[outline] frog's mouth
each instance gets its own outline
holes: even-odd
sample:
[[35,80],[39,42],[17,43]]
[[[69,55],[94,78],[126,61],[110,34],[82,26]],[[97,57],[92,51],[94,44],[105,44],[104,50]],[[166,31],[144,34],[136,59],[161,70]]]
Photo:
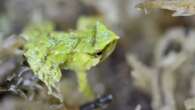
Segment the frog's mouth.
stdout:
[[104,61],[114,50],[116,46],[117,42],[117,40],[115,40],[113,41],[106,46],[101,52],[100,52],[96,54],[102,56],[100,58],[100,62]]

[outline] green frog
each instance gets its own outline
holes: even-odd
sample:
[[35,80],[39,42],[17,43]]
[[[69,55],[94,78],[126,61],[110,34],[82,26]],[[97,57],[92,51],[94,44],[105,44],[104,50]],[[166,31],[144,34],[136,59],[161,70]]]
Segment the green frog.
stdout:
[[24,54],[30,66],[34,73],[39,79],[45,83],[48,88],[48,93],[51,94],[53,93],[53,88],[56,88],[56,85],[60,80],[62,76],[61,70],[66,69],[73,70],[76,74],[78,81],[78,88],[80,92],[84,94],[84,96],[90,97],[94,96],[87,79],[87,70],[101,62],[105,60],[114,50],[116,45],[119,38],[116,34],[111,31],[101,22],[97,20],[87,18],[87,19],[81,18],[78,23],[78,29],[74,31],[69,32],[55,31],[53,23],[48,22],[36,24],[31,24],[25,28],[21,36],[24,38],[26,42],[24,46]]

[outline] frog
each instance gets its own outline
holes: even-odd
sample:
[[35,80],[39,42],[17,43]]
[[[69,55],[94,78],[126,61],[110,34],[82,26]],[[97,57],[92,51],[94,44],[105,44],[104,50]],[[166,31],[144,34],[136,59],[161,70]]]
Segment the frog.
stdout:
[[29,24],[24,30],[21,34],[25,41],[24,50],[24,55],[30,67],[35,75],[47,86],[48,90],[48,94],[53,94],[53,89],[57,89],[57,84],[60,80],[62,76],[62,69],[75,71],[78,82],[78,90],[87,97],[92,97],[89,99],[93,99],[94,95],[93,91],[90,85],[87,77],[87,73],[91,68],[104,61],[114,50],[116,46],[119,39],[119,36],[118,36],[104,25],[101,20],[92,20],[83,18],[78,21],[77,25],[78,29],[67,32],[61,31],[56,31],[53,23],[49,22],[37,23]]

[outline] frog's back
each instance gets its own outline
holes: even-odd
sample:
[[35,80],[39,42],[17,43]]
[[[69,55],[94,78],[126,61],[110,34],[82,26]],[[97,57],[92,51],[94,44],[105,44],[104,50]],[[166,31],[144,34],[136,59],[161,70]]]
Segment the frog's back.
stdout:
[[28,62],[35,74],[43,81],[44,81],[51,91],[51,86],[54,86],[54,83],[59,81],[61,76],[59,65],[62,63],[66,62],[72,50],[77,43],[78,39],[71,37],[67,37],[70,36],[66,33],[58,32],[54,31],[53,26],[50,24],[35,24],[37,25],[32,25],[26,28],[22,35],[26,41],[25,45],[24,46],[25,52],[24,54],[27,59]]

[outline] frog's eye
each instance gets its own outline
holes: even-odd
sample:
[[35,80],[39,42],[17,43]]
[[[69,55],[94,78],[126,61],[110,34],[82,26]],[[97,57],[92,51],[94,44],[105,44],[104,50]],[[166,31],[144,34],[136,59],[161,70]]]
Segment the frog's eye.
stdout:
[[97,56],[102,55],[102,51],[100,51],[96,53]]

